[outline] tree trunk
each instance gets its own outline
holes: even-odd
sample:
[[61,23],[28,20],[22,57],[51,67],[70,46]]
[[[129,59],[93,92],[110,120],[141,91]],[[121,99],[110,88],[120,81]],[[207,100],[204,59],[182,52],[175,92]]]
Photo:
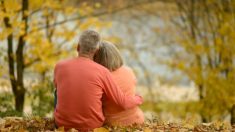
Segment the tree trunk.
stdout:
[[15,99],[15,109],[19,112],[23,112],[24,105],[25,95],[25,90],[20,90],[22,91],[18,91],[15,95],[14,93]]
[[[203,102],[204,97],[204,91],[203,86],[201,83],[198,87],[199,91],[199,101],[205,105]],[[203,112],[203,106],[200,111],[200,114],[202,122],[205,123],[206,123],[210,121],[206,118],[204,113]]]
[[207,118],[204,116],[203,115],[205,114],[199,114],[201,115],[201,119],[202,123],[206,123],[209,122]]
[[[17,105],[18,99],[17,97],[16,99],[17,89],[17,81],[15,75],[15,62],[13,50],[13,35],[12,33],[7,36],[7,44],[8,48],[7,52],[8,56],[8,62],[9,76],[12,89],[15,99],[15,107],[17,111],[21,111],[20,110]],[[8,17],[5,17],[3,21],[4,21],[5,26],[8,28],[12,28],[12,25],[11,25]],[[4,1],[0,1],[2,2],[2,5],[4,5]],[[6,12],[5,8],[3,8],[3,11]]]
[[24,38],[27,34],[28,22],[28,16],[25,14],[28,9],[28,0],[23,0],[22,3],[22,22],[24,22],[25,27],[24,32],[25,30],[25,33],[19,37],[18,45],[17,48],[16,52],[17,74],[17,89],[15,93],[14,92],[15,98],[15,109],[20,112],[23,112],[24,101],[25,95],[26,89],[25,91],[23,79],[24,79],[24,58],[23,54],[24,46],[26,42],[25,42]]
[[234,103],[231,109],[231,124],[235,124],[235,105]]

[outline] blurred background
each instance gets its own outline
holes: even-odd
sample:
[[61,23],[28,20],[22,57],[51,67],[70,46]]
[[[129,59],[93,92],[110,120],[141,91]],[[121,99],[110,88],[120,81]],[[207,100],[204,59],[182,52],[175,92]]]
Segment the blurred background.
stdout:
[[77,56],[76,48],[78,40],[79,34],[86,29],[93,29],[99,31],[104,40],[112,41],[120,50],[125,61],[125,64],[130,66],[134,71],[138,79],[137,92],[144,96],[145,102],[141,107],[147,118],[156,118],[168,121],[210,122],[215,120],[224,121],[235,123],[235,4],[235,0],[1,0],[0,9],[0,117],[11,116],[35,115],[52,117],[54,99],[53,72],[55,64],[60,60]]

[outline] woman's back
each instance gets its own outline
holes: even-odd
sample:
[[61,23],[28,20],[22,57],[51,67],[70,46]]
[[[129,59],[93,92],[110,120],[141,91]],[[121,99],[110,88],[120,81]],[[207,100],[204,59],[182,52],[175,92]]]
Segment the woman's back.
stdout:
[[[112,101],[106,98],[104,98],[103,105],[103,109],[105,117],[106,122],[107,124],[118,125],[130,125],[136,123],[140,124],[144,122],[144,117],[142,111],[137,107],[131,109],[125,110],[119,106],[117,105]],[[116,70],[112,72],[113,77],[120,89],[127,95],[135,95],[136,79],[136,78],[133,72],[129,67],[125,66],[122,66]]]
[[[101,41],[99,49],[94,57],[94,61],[102,65],[111,71],[112,74],[114,79],[119,87],[123,92],[124,94],[129,95],[135,95],[136,78],[132,70],[126,66],[123,66],[123,61],[120,53],[118,49],[111,43],[104,41],[102,43]],[[125,110],[117,105],[108,98],[104,96],[102,99],[103,99],[102,104],[103,102],[103,110],[105,118],[105,122],[106,124],[117,125],[123,125],[121,126],[130,125],[136,123],[140,124],[144,122],[144,117],[142,111],[137,107],[131,109]]]

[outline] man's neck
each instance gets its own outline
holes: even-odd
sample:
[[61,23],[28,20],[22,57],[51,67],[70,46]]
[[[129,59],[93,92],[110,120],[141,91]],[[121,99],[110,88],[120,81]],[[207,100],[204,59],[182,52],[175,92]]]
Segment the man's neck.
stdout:
[[87,58],[91,60],[93,60],[94,55],[93,57],[93,55],[83,54],[79,54],[79,57],[82,57]]

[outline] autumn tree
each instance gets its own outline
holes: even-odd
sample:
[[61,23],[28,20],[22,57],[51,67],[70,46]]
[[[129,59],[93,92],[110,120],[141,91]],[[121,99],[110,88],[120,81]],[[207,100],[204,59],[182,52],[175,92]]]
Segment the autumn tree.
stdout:
[[[172,19],[173,24],[177,26],[176,35],[177,36],[176,40],[177,44],[176,48],[182,49],[174,55],[174,59],[171,63],[172,66],[182,71],[195,83],[199,90],[199,94],[201,107],[201,113],[203,121],[206,122],[210,121],[213,117],[217,116],[221,119],[225,118],[225,115],[229,114],[235,101],[234,84],[235,76],[234,50],[235,52],[234,39],[235,30],[234,11],[235,5],[234,1],[224,0],[176,0],[175,4],[177,5],[178,11],[178,15]],[[234,120],[234,114],[231,114]]]
[[27,89],[24,82],[25,80],[26,72],[37,73],[44,77],[47,72],[51,72],[56,61],[67,54],[73,48],[71,40],[74,40],[79,30],[84,30],[91,26],[94,28],[98,28],[106,25],[106,22],[101,22],[96,18],[91,16],[99,16],[93,12],[95,8],[99,8],[100,4],[90,5],[84,2],[79,4],[75,4],[70,1],[63,0],[35,0],[31,1],[27,0],[1,0],[0,11],[1,31],[0,36],[0,40],[3,44],[2,47],[7,56],[8,68],[4,69],[9,71],[8,75],[14,96],[15,104],[15,109],[21,113],[23,110],[25,95]]

